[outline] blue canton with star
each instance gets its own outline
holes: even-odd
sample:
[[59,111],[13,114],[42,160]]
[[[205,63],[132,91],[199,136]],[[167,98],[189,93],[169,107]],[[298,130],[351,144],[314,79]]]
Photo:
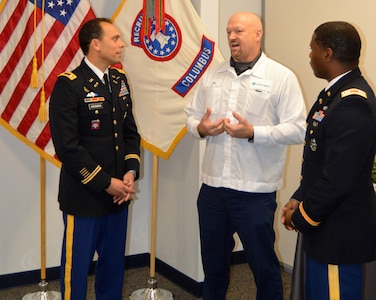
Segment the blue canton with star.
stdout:
[[[69,21],[80,1],[81,0],[47,0],[44,9],[46,13],[47,13],[65,25],[69,22]],[[44,0],[37,0],[36,3],[38,8],[42,9],[42,1],[46,1]],[[32,2],[34,6],[34,0],[28,0]]]

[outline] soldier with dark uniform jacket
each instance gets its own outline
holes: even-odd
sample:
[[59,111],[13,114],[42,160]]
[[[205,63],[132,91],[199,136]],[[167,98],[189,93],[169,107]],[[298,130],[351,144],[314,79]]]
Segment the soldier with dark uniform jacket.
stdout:
[[303,156],[302,175],[300,186],[283,209],[282,220],[288,230],[294,229],[302,233],[304,250],[306,254],[306,285],[305,300],[329,299],[362,300],[363,271],[363,263],[376,259],[376,200],[371,178],[371,174],[376,148],[376,102],[374,93],[368,83],[362,76],[358,67],[361,45],[359,34],[353,26],[345,22],[329,22],[321,25],[316,29],[312,37],[310,55],[312,68],[316,77],[325,79],[330,83],[321,93],[308,114],[306,136]]
[[63,241],[61,264],[61,291],[63,299],[86,299],[87,276],[95,251],[98,255],[95,284],[96,299],[121,299],[124,274],[124,261],[128,206],[134,192],[134,181],[139,177],[140,151],[140,137],[133,117],[130,91],[124,71],[108,66],[120,62],[124,44],[121,39],[119,31],[108,19],[98,18],[84,24],[79,33],[80,46],[85,56],[80,66],[71,72],[67,72],[59,75],[51,96],[50,107],[50,128],[57,156],[62,163],[60,178],[58,199],[63,215],[65,231]]

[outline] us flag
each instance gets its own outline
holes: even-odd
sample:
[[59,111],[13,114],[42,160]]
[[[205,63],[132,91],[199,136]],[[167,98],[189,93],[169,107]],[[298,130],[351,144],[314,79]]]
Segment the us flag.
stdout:
[[[50,135],[49,122],[42,122],[38,120],[38,113],[41,102],[41,95],[45,95],[46,111],[48,111],[48,101],[55,82],[59,74],[67,70],[71,70],[81,62],[83,55],[78,43],[78,31],[83,23],[96,17],[88,1],[84,0],[2,0],[0,6],[0,124],[31,147],[48,160],[58,164],[54,158],[55,152]],[[31,87],[31,81],[34,56],[37,62],[38,87]]]

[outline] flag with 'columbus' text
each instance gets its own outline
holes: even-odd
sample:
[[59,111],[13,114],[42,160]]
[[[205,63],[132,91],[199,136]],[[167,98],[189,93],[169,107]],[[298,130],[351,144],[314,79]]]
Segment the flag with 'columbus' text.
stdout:
[[81,62],[83,55],[78,42],[78,31],[83,23],[96,17],[87,0],[2,0],[0,4],[0,122],[5,128],[39,153],[43,157],[58,165],[60,164],[55,158],[55,151],[51,139],[48,120],[38,119],[42,107],[46,118],[48,110],[48,101],[57,77],[61,73],[74,68]]
[[126,45],[123,65],[131,86],[134,112],[141,138],[142,146],[158,156],[167,159],[186,132],[184,108],[192,98],[200,78],[211,65],[224,60],[215,43],[210,37],[195,9],[189,0],[125,0],[120,5],[113,18],[114,22],[123,34]]

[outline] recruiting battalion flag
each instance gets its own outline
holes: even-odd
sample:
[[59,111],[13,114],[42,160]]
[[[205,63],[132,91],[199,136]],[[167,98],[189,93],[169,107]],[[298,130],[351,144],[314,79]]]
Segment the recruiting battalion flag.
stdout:
[[[177,144],[186,132],[184,107],[191,99],[197,86],[197,82],[211,64],[223,61],[223,58],[213,40],[211,40],[200,18],[189,0],[123,0],[113,18],[115,23],[124,36],[126,45],[123,65],[131,85],[135,117],[140,134],[142,138],[141,142],[142,146],[161,158],[168,159]],[[157,13],[152,13],[154,8]]]
[[55,152],[50,135],[49,124],[47,120],[39,120],[38,115],[40,107],[44,108],[44,113],[48,112],[48,101],[58,74],[75,67],[80,63],[83,56],[78,40],[78,31],[82,24],[88,20],[96,17],[87,0],[70,0],[66,1],[56,0],[2,0],[0,6],[0,124],[35,150],[43,157],[58,165],[59,164],[55,157]]

